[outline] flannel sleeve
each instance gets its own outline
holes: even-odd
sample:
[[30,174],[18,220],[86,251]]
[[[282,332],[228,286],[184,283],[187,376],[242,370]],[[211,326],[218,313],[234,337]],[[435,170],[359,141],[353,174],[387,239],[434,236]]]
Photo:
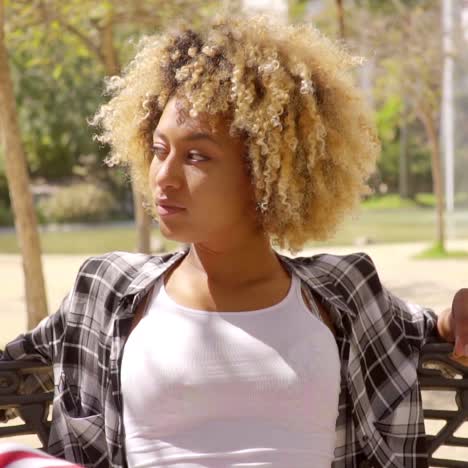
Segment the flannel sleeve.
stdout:
[[415,349],[420,351],[429,338],[438,338],[439,336],[437,324],[438,318],[437,314],[430,308],[410,302],[405,301],[398,297],[387,289],[383,289],[386,299],[394,314],[398,319],[401,325],[402,329],[409,344]]

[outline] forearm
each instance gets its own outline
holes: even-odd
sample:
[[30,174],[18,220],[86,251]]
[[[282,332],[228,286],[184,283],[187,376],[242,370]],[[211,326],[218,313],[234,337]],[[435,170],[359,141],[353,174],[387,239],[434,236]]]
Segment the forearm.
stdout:
[[451,342],[455,342],[455,335],[454,330],[455,330],[452,312],[452,308],[447,308],[439,315],[437,323],[438,335],[446,341]]

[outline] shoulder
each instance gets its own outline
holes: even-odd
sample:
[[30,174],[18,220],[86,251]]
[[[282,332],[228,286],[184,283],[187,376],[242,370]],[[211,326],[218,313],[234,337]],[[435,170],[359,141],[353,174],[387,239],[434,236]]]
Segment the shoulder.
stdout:
[[97,278],[104,278],[108,280],[114,277],[119,277],[124,276],[131,280],[138,274],[143,266],[149,263],[162,264],[169,260],[176,254],[175,252],[156,255],[152,255],[122,251],[113,251],[102,255],[89,257],[81,265],[79,271],[79,275],[96,275]]
[[79,269],[76,279],[74,289],[75,295],[83,295],[98,294],[101,299],[109,293],[119,298],[124,293],[132,282],[149,266],[163,265],[174,256],[174,253],[169,253],[157,255],[151,255],[121,251],[113,251],[102,255],[89,257],[82,264]]
[[137,271],[139,268],[150,260],[151,256],[144,254],[120,251],[113,251],[97,256],[92,256],[87,258],[80,267],[78,275],[86,276],[93,275],[108,279],[113,276],[127,275],[131,275],[133,271]]
[[150,255],[120,251],[115,251],[87,258],[81,265],[76,276],[73,286],[63,303],[61,307],[66,316],[70,331],[77,334],[93,329],[99,324],[102,330],[106,327],[121,303],[122,299],[134,285],[144,280],[150,281],[157,271],[161,271],[176,253],[169,253],[158,255]]
[[327,253],[323,253],[309,256],[297,257],[290,259],[295,266],[302,269],[308,270],[313,274],[318,274],[323,277],[328,281],[336,284],[353,282],[370,281],[378,279],[378,275],[375,264],[371,257],[366,252],[357,252],[344,255],[339,255]]
[[316,283],[326,285],[333,295],[339,296],[345,304],[356,310],[372,301],[384,301],[384,289],[374,262],[370,255],[364,252],[356,252],[344,255],[324,253],[308,256],[292,258],[294,266]]
[[334,255],[326,254],[319,260],[322,264],[330,269],[329,274],[336,286],[342,287],[348,289],[353,288],[355,292],[361,292],[365,289],[374,294],[379,293],[382,289],[381,281],[375,264],[371,256],[364,252],[357,252],[345,255]]
[[115,251],[107,253],[102,255],[89,257],[81,264],[76,278],[75,287],[78,293],[85,293],[97,285],[107,284],[109,286],[119,284],[123,287],[126,282],[130,282],[142,266],[149,261],[150,256],[136,253]]

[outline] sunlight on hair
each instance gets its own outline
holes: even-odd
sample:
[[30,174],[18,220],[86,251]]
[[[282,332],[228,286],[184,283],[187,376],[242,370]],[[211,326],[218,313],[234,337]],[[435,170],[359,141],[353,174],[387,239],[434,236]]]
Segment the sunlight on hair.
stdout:
[[[183,23],[161,34],[142,38],[136,56],[120,77],[111,77],[106,84],[107,92],[113,97],[96,112],[91,124],[102,127],[97,140],[110,145],[109,164],[128,164],[137,187],[149,200],[148,171],[151,158],[152,135],[167,101],[175,93],[185,99],[191,117],[200,112],[216,113],[229,112],[232,118],[232,131],[246,135],[249,168],[258,204],[258,214],[273,243],[294,253],[302,248],[306,241],[329,239],[347,215],[358,208],[362,195],[371,192],[365,182],[373,171],[380,148],[372,113],[363,95],[352,82],[350,71],[362,62],[361,57],[354,57],[309,25],[283,25],[266,16],[259,15],[248,18],[217,16],[198,30]],[[157,218],[153,205],[150,213]]]

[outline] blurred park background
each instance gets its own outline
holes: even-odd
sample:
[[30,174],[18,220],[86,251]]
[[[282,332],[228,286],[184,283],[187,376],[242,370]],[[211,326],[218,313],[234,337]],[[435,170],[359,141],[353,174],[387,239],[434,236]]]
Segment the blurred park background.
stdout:
[[[149,220],[123,169],[104,165],[108,149],[98,145],[87,122],[104,100],[103,80],[119,73],[135,52],[135,44],[142,35],[156,33],[181,16],[197,24],[220,10],[269,13],[285,22],[313,24],[331,38],[346,45],[350,52],[367,58],[354,77],[374,109],[383,151],[370,181],[373,193],[362,201],[362,210],[344,223],[333,239],[326,242],[311,242],[300,255],[310,255],[325,251],[342,255],[356,250],[369,252],[384,283],[401,298],[431,307],[438,313],[447,307],[457,289],[468,286],[468,0],[119,0],[0,0],[0,347],[27,328],[32,328],[44,316],[55,311],[72,285],[80,264],[89,256],[115,250],[159,252],[177,249],[177,244],[161,238],[157,225]],[[443,446],[435,455],[468,460],[468,449]],[[423,394],[425,407],[438,407],[438,396]],[[426,432],[434,435],[440,430],[439,421],[426,421]],[[14,440],[37,447],[37,439],[22,435]],[[456,436],[468,436],[467,423]]]
[[[0,0],[3,32],[0,55],[0,240],[0,276],[22,265],[25,290],[22,304],[29,314],[28,326],[34,325],[48,311],[46,298],[39,300],[41,284],[57,282],[60,271],[46,281],[41,280],[41,261],[53,254],[61,258],[80,258],[113,250],[158,252],[175,249],[177,245],[160,237],[157,225],[146,217],[123,169],[103,164],[108,148],[99,146],[87,121],[106,98],[103,94],[103,80],[119,73],[135,52],[135,44],[142,35],[156,33],[176,18],[185,17],[197,24],[220,10],[269,13],[290,23],[312,23],[325,34],[346,45],[350,52],[367,58],[354,72],[356,80],[373,106],[382,144],[382,153],[370,182],[373,193],[362,202],[362,210],[344,223],[334,238],[322,243],[311,242],[306,248],[331,251],[338,246],[348,246],[354,250],[364,250],[372,246],[414,243],[419,257],[468,263],[463,242],[468,240],[468,1],[464,0],[180,0],[176,1],[152,0]],[[70,259],[73,270],[66,281],[70,287],[78,266]],[[22,160],[28,186],[20,185]]]

